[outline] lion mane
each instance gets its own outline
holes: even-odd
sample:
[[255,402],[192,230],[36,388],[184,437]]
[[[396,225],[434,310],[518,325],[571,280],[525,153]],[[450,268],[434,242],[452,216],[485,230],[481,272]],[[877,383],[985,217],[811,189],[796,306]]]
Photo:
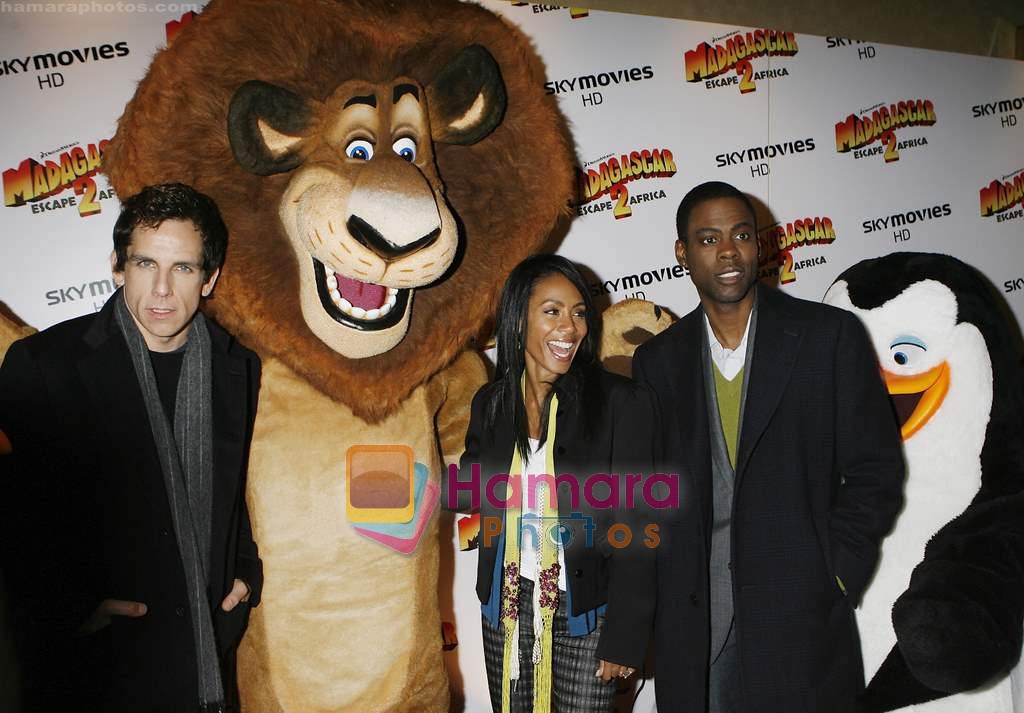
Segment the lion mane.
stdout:
[[[296,0],[214,0],[168,48],[158,53],[120,120],[104,158],[104,169],[119,195],[127,196],[150,184],[172,181],[187,182],[216,199],[231,233],[227,259],[217,291],[204,309],[263,357],[276,357],[319,391],[348,406],[356,416],[375,424],[394,412],[412,391],[453,361],[484,329],[505,276],[518,261],[541,248],[567,212],[573,189],[573,154],[569,132],[553,98],[544,94],[544,66],[524,35],[485,9],[454,1],[417,2]],[[290,240],[281,210],[296,160],[313,161],[329,145],[306,142],[275,168],[248,165],[230,130],[232,101],[247,82],[277,88],[286,97],[320,107],[319,130],[325,130],[324,112],[341,111],[332,95],[347,81],[385,87],[403,77],[428,89],[442,74],[453,84],[478,81],[472,68],[453,78],[445,69],[466,47],[482,47],[494,60],[506,99],[497,123],[465,141],[439,141],[435,125],[432,164],[423,168],[427,181],[440,190],[458,228],[459,245],[451,264],[437,280],[417,288],[407,332],[393,347],[358,358],[342,356],[309,327],[300,298],[304,260]],[[266,136],[279,139],[304,127],[272,117],[283,103],[272,97],[259,126]],[[432,123],[440,110],[437,101],[428,108]]]

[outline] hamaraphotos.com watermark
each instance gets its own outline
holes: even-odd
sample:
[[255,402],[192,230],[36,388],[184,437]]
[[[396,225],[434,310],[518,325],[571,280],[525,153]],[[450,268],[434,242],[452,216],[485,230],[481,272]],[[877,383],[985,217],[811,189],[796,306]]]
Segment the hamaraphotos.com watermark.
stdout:
[[[619,550],[635,542],[653,550],[661,541],[658,525],[647,518],[655,511],[680,507],[679,474],[599,473],[586,476],[538,474],[515,475],[497,473],[484,477],[480,463],[469,465],[466,480],[460,479],[458,465],[447,466],[446,492],[441,494],[441,485],[430,479],[427,466],[416,461],[412,447],[396,444],[353,445],[347,450],[345,472],[346,516],[357,533],[407,555],[415,550],[430,517],[443,494],[448,510],[477,510],[476,528],[459,526],[468,541],[481,538],[486,546],[505,532],[507,511],[514,511],[515,519],[509,523],[521,543],[531,542],[535,547],[544,539],[564,549],[575,542],[582,547],[595,547],[596,518],[583,512],[616,511],[611,525],[603,515],[602,540]],[[500,516],[478,517],[483,501]]]
[[[660,544],[659,526],[653,522],[643,523],[626,515],[639,509],[649,512],[679,508],[679,474],[654,473],[647,477],[640,473],[613,474],[597,472],[582,478],[566,472],[556,476],[542,473],[522,475],[499,473],[484,477],[479,462],[469,466],[469,479],[460,479],[458,466],[448,466],[446,499],[448,509],[456,510],[467,507],[479,511],[485,499],[492,510],[503,511],[524,509],[513,524],[521,542],[526,538],[535,545],[543,538],[564,548],[578,539],[585,548],[594,546],[594,532],[597,527],[593,517],[580,513],[580,508],[596,511],[614,509],[622,512],[633,525],[618,521],[607,529],[607,542],[614,548],[621,549],[642,538],[643,545],[652,549]],[[505,517],[491,515],[479,519],[477,537],[482,538],[485,547],[489,547],[494,538],[501,536],[505,528]],[[542,516],[537,512],[544,500],[559,516]]]
[[12,3],[5,0],[0,0],[0,13],[44,13],[80,15],[106,13],[175,13],[200,12],[201,6],[197,4],[183,3],[163,3],[101,2],[94,0],[79,2],[62,2],[58,3],[46,2]]
[[482,497],[495,509],[507,509],[523,503],[524,485],[527,491],[527,507],[535,507],[534,497],[539,483],[547,484],[548,498],[554,498],[562,487],[567,487],[571,508],[579,508],[582,500],[595,509],[620,508],[632,509],[637,506],[634,488],[639,485],[642,489],[641,501],[655,510],[679,507],[679,474],[655,473],[646,478],[640,473],[625,473],[625,485],[621,488],[618,474],[594,473],[586,477],[577,477],[568,472],[555,476],[543,473],[521,475],[500,473],[483,478],[481,464],[475,463],[470,466],[470,478],[461,480],[458,465],[448,465],[448,507],[455,509],[458,505],[460,491],[469,494],[472,509],[480,509]]

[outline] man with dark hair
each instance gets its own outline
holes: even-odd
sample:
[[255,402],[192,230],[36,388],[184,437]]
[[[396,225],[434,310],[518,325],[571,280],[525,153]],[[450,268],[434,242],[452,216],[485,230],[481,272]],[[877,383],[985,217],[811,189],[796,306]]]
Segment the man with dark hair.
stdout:
[[696,187],[683,198],[677,213],[676,260],[689,271],[701,301],[698,308],[636,351],[633,376],[652,385],[661,405],[661,468],[680,475],[681,508],[669,514],[657,552],[659,581],[656,626],[656,688],[659,710],[685,713],[844,713],[854,710],[855,697],[865,684],[853,610],[875,567],[880,541],[892,525],[901,503],[903,465],[898,430],[865,329],[851,313],[801,300],[757,284],[759,250],[754,209],[746,196],[731,185],[713,181]]
[[134,231],[138,228],[155,228],[166,220],[190,220],[202,241],[202,255],[201,268],[206,275],[211,275],[223,265],[227,243],[227,229],[213,200],[207,196],[180,182],[147,187],[125,202],[113,229],[114,253],[113,271],[123,273]]
[[14,609],[25,711],[75,711],[188,713],[237,710],[234,652],[262,586],[262,568],[251,533],[245,499],[245,472],[259,386],[260,360],[197,310],[215,286],[225,254],[226,230],[213,201],[185,184],[150,186],[125,201],[114,229],[113,275],[119,288],[98,313],[61,323],[12,345],[0,369],[0,429],[9,437],[12,453],[0,459],[0,516],[6,529],[0,551]]

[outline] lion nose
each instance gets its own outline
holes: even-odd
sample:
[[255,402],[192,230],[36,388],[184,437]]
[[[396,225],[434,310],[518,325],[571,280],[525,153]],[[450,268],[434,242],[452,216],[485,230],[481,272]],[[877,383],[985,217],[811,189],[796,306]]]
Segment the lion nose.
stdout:
[[385,261],[394,261],[430,246],[439,238],[441,231],[441,218],[437,203],[438,198],[424,175],[414,166],[395,156],[382,160],[375,158],[362,167],[349,200],[348,231],[354,239]]
[[440,227],[435,228],[421,237],[402,244],[394,242],[386,237],[372,225],[358,215],[351,215],[347,222],[347,227],[350,234],[354,239],[385,261],[392,261],[411,254],[434,243],[440,235]]

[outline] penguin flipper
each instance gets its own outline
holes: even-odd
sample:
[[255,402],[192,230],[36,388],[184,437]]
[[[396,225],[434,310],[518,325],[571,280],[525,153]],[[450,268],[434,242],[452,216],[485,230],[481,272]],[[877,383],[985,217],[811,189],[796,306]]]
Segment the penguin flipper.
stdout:
[[949,694],[930,689],[915,678],[908,668],[898,646],[894,646],[865,690],[857,698],[857,713],[882,713],[895,710],[911,705],[923,703],[943,697]]
[[1024,492],[975,503],[936,534],[927,546],[924,560],[915,568],[907,591],[896,600],[893,609],[893,623],[901,656],[912,677],[928,688],[948,694],[975,689],[990,680],[1008,672],[1020,658],[1024,631],[1024,516]]

